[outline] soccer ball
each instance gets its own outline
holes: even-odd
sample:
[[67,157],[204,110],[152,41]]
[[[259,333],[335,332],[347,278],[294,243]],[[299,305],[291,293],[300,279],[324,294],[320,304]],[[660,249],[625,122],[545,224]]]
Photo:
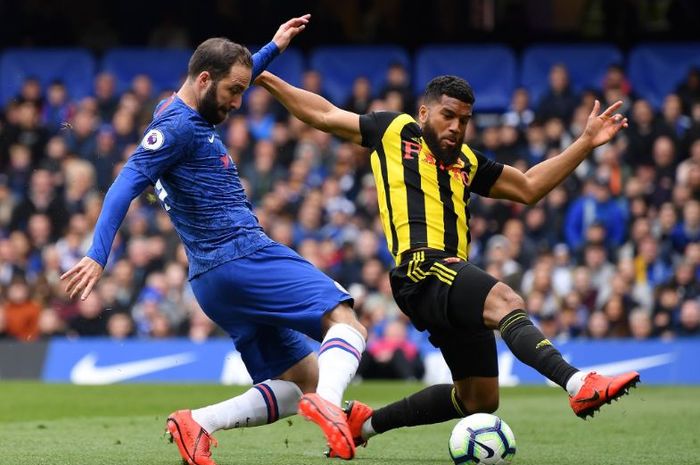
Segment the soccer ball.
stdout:
[[455,465],[466,464],[499,465],[510,464],[516,452],[516,446],[514,434],[508,425],[497,416],[483,413],[479,413],[468,416],[457,423],[452,431],[449,442],[449,451]]

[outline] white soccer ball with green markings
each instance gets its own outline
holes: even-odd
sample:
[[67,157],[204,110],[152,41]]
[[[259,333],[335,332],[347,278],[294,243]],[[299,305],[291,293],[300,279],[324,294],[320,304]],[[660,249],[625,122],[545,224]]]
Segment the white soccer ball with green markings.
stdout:
[[516,446],[514,434],[508,425],[497,416],[483,413],[479,413],[465,417],[456,424],[451,434],[449,442],[449,452],[455,464],[505,465],[511,463],[516,452]]

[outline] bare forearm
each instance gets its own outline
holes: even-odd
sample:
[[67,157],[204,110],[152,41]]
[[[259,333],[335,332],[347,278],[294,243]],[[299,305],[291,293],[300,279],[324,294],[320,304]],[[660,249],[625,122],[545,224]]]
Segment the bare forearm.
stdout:
[[591,144],[587,139],[579,138],[559,155],[544,161],[534,166],[525,173],[530,189],[530,203],[535,203],[545,196],[566,179],[585,159],[593,148]]
[[285,106],[289,112],[307,124],[321,130],[328,130],[329,128],[324,123],[325,119],[323,116],[335,108],[328,100],[314,93],[293,86],[278,77],[268,73],[265,73],[256,79],[256,84],[262,86],[272,94],[272,96]]

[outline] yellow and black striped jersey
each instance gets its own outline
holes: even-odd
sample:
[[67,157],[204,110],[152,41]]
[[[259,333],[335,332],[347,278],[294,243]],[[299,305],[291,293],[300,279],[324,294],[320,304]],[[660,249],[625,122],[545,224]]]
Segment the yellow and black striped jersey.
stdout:
[[451,165],[445,165],[431,153],[423,139],[421,128],[409,114],[386,112],[376,112],[360,116],[360,126],[363,146],[371,148],[371,165],[377,187],[380,213],[389,248],[398,265],[401,260],[401,254],[412,249],[426,247],[447,252],[466,260],[469,254],[470,239],[469,222],[469,200],[471,191],[486,197],[503,170],[503,165],[488,159],[464,144],[457,161]]

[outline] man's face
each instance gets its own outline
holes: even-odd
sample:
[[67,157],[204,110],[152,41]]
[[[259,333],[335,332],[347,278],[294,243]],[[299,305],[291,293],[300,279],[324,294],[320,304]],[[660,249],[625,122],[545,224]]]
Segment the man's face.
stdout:
[[439,100],[430,102],[426,105],[422,105],[419,111],[419,120],[421,124],[425,141],[432,153],[444,163],[451,164],[455,162],[461,150],[467,126],[472,115],[472,105],[446,95],[442,95]]
[[202,117],[210,123],[216,125],[224,121],[228,115],[229,111],[240,108],[242,101],[242,95],[247,88],[250,82],[252,74],[251,69],[240,64],[236,64],[231,67],[228,75],[218,81],[214,81],[210,77],[202,89],[203,94],[199,102],[199,106],[198,110]]

